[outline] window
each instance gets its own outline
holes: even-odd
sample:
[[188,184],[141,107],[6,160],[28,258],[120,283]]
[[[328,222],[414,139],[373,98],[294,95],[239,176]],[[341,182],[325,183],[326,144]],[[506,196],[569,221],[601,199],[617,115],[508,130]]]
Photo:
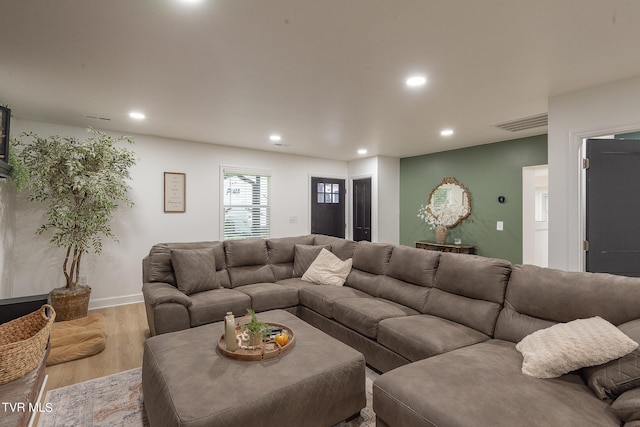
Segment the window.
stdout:
[[223,167],[223,240],[256,237],[265,238],[269,237],[270,227],[270,172],[232,169]]
[[340,203],[340,185],[336,184],[326,183],[321,182],[317,184],[317,202],[319,203],[336,204]]

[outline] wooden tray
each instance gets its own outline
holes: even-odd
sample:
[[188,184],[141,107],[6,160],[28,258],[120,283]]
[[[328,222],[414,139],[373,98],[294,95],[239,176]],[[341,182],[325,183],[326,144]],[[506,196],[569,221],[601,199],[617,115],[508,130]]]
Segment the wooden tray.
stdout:
[[[272,339],[262,343],[259,348],[253,349],[246,349],[239,347],[233,352],[226,349],[225,336],[224,332],[218,339],[218,348],[221,354],[227,357],[238,360],[247,361],[252,361],[270,359],[275,358],[280,356],[293,347],[295,343],[295,336],[292,330],[286,326],[281,324],[270,322],[265,322],[269,327],[276,328],[282,328],[283,332],[290,336],[286,345],[282,346]],[[243,329],[242,325],[236,326],[236,331],[239,332]]]

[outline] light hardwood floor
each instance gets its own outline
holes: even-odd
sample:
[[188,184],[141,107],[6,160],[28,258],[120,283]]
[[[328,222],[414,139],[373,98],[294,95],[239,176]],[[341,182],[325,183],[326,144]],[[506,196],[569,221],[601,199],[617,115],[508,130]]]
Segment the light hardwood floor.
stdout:
[[48,378],[45,391],[136,368],[142,366],[143,346],[145,340],[149,335],[148,326],[144,307],[144,303],[132,304],[102,309],[91,310],[90,313],[101,313],[105,316],[107,338],[105,350],[97,355],[82,359],[51,366],[46,368]]

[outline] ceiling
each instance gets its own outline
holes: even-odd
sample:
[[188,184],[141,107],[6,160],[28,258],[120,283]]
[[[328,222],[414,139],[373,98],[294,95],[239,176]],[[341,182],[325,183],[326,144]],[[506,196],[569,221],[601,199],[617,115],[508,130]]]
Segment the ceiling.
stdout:
[[[205,0],[191,5],[179,0],[2,0],[0,4],[0,103],[10,105],[16,118],[233,146],[343,160],[359,159],[358,149],[365,148],[370,155],[405,157],[546,133],[546,126],[513,133],[494,127],[499,123],[547,112],[548,97],[640,75],[640,0]],[[428,78],[426,86],[411,90],[403,80],[416,72]],[[146,113],[146,119],[138,122],[127,115],[134,109]],[[278,147],[267,138],[273,132],[283,135]],[[447,138],[439,135],[444,127],[456,132]]]

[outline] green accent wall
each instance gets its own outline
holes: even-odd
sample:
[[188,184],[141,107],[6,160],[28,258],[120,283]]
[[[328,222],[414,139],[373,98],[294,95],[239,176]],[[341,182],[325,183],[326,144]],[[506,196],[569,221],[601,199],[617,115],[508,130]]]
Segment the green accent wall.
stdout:
[[[453,243],[454,238],[461,238],[463,244],[477,245],[478,255],[509,260],[513,263],[522,263],[522,167],[547,164],[547,135],[531,137],[400,159],[400,244],[414,247],[417,240],[435,241],[435,232],[416,216],[421,204],[426,204],[431,190],[446,177],[453,177],[470,191],[472,214],[457,226],[448,230],[447,243]],[[496,221],[504,221],[504,231],[496,231]],[[505,196],[506,204],[497,203],[500,195]]]

